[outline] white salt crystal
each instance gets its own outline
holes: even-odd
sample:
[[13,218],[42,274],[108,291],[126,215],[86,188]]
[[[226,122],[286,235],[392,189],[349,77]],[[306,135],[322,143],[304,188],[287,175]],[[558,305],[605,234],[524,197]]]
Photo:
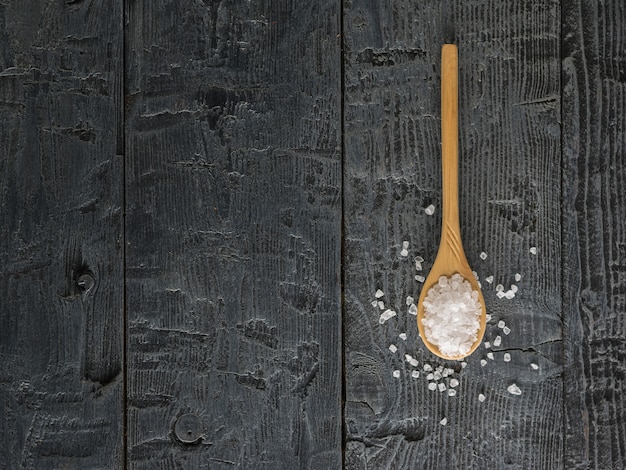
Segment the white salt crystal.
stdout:
[[530,365],[532,369],[536,370],[540,368],[539,367],[537,364],[533,363],[530,364]]
[[511,331],[509,327],[505,326],[502,329],[504,334],[508,335]]
[[501,298],[505,297],[505,295],[504,291],[497,291],[496,294],[497,297],[501,299]]
[[467,367],[467,362],[463,361],[459,364],[461,364],[461,366],[463,369]]
[[486,322],[490,322],[492,318],[492,315],[490,314],[486,314]]
[[413,315],[417,315],[417,306],[415,304],[411,304],[409,307],[409,314]]
[[427,372],[432,371],[433,369],[431,365],[426,363],[426,364],[423,365],[423,370]]
[[422,269],[422,265],[420,261],[419,263],[416,259],[415,262],[415,267],[416,271],[421,271]]
[[409,256],[408,255],[408,251],[406,249],[402,249],[400,253],[400,256],[405,257]]
[[483,368],[487,363],[488,362],[484,359],[481,359],[480,363]]
[[428,375],[427,373],[426,379],[430,381],[434,380],[434,375],[433,373],[429,373]]
[[442,377],[442,373],[439,371],[435,371],[433,375],[434,375],[434,379],[436,380],[440,380]]
[[507,391],[511,394],[516,395],[521,395],[522,393],[521,389],[514,383],[507,387]]
[[436,390],[437,388],[437,384],[434,382],[430,382],[428,385],[428,389],[432,391]]
[[505,353],[503,356],[504,363],[505,362],[510,362],[511,358],[510,354],[509,353]]
[[516,279],[514,280],[518,282],[520,281],[522,277],[520,273],[516,273],[514,277]]
[[492,284],[494,280],[494,276],[492,275],[489,276],[485,278],[486,279],[484,280],[490,284]]
[[392,310],[388,309],[387,309],[380,315],[379,322],[380,324],[384,324],[386,321],[395,316],[396,316],[396,312]]
[[484,344],[485,348],[489,349],[491,347],[491,343],[487,341]]
[[375,294],[375,297],[378,299],[384,296],[384,292],[382,290],[378,289]]
[[377,303],[380,310],[384,310],[385,309],[385,305],[383,301],[378,301]]
[[399,336],[399,338],[405,341],[407,340],[407,336],[406,333],[401,333],[397,336]]
[[423,282],[425,281],[425,277],[421,275],[415,275],[415,280],[419,282]]
[[432,204],[425,208],[425,213],[428,215],[433,215],[435,210],[435,206]]
[[455,396],[457,393],[457,391],[453,389],[448,389],[448,395],[451,396]]
[[475,279],[478,280],[479,280],[479,277],[476,271],[472,271],[472,273]]
[[519,292],[518,291],[518,286],[514,284],[512,284],[510,290],[514,292],[515,293]]
[[497,286],[496,284],[495,290],[498,291],[504,291],[504,286],[502,284],[498,284]]
[[488,255],[484,252],[481,252],[479,256],[480,256],[480,258],[484,260],[487,259]]
[[480,327],[480,316],[482,312],[482,307],[478,300],[478,294],[473,291],[471,284],[459,274],[457,273],[449,278],[444,276],[439,279],[438,283],[428,290],[424,303],[424,317],[422,321],[426,338],[429,342],[436,346],[443,355],[451,357],[461,356],[467,354],[477,339],[477,334]]
[[478,399],[480,402],[484,402],[486,399],[485,395],[481,393],[480,395],[479,393]]
[[392,377],[399,378],[400,376],[400,370],[394,370],[392,374],[394,376]]
[[497,347],[501,345],[501,336],[497,335],[493,342],[493,345]]
[[450,368],[445,368],[442,374],[445,378],[446,377],[453,374],[454,373],[454,369]]
[[392,344],[390,344],[388,348],[392,353],[398,352],[397,351],[397,349],[396,345]]
[[408,249],[409,247],[409,241],[403,241],[402,244],[402,248],[404,249]]
[[446,390],[446,385],[443,383],[439,383],[437,386],[439,391],[442,392]]
[[407,354],[405,354],[405,358],[406,362],[410,362],[414,359],[413,358],[411,355]]
[[515,292],[512,290],[507,290],[504,295],[507,299],[511,299],[515,297]]
[[537,253],[537,248],[533,246],[534,247],[530,247],[529,251],[531,254],[536,255]]
[[446,425],[447,423],[447,418],[444,417],[440,422],[441,425]]
[[449,380],[449,386],[453,388],[459,385],[459,381],[457,379],[453,378]]
[[419,378],[420,373],[418,372],[420,371],[413,370],[411,374],[413,378]]
[[417,359],[413,358],[410,362],[409,360],[410,365],[414,367],[417,367],[418,366],[418,362]]
[[497,325],[501,329],[505,327],[505,321],[501,320],[500,320]]
[[415,261],[420,262],[420,263],[424,262],[424,259],[420,256],[416,256]]
[[406,301],[406,305],[409,306],[415,302],[414,298],[411,296],[407,296]]
[[490,351],[487,355],[488,359],[493,360],[494,360],[494,354],[491,352]]

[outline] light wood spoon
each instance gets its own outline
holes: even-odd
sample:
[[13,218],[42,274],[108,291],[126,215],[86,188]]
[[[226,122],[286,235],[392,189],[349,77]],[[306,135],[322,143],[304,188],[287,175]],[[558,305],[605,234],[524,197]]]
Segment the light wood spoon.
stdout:
[[[437,256],[428,276],[425,281],[419,298],[417,320],[420,335],[426,346],[432,353],[445,359],[458,360],[470,355],[482,341],[486,326],[486,311],[484,298],[467,260],[463,248],[460,231],[458,201],[458,51],[456,45],[444,44],[442,48],[441,71],[441,120],[442,142],[442,201],[443,205],[441,238]],[[424,307],[423,302],[430,288],[443,276],[450,277],[457,272],[470,283],[473,290],[477,291],[482,310],[477,338],[467,354],[456,357],[450,357],[442,354],[436,346],[429,342],[426,337],[422,321],[424,317]]]

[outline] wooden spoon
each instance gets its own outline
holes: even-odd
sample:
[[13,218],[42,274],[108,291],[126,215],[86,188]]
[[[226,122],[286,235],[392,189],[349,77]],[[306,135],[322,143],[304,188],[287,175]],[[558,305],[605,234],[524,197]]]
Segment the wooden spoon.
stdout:
[[[442,198],[443,206],[441,240],[435,261],[423,286],[418,304],[417,322],[420,335],[426,346],[432,353],[445,359],[459,360],[471,354],[481,342],[486,328],[486,311],[484,299],[480,288],[467,261],[463,248],[460,231],[458,203],[458,51],[456,45],[444,44],[442,48],[441,71],[441,118],[442,140]],[[457,272],[470,283],[473,290],[477,291],[482,310],[477,338],[467,354],[456,357],[450,357],[443,354],[426,337],[422,321],[424,317],[424,309],[423,302],[430,288],[443,276],[450,277]]]

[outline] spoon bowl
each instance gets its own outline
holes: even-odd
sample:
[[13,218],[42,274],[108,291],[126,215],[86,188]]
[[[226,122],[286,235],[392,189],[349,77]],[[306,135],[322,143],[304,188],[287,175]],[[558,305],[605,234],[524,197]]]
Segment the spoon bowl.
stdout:
[[[424,283],[418,303],[417,320],[419,333],[426,347],[434,354],[445,359],[459,360],[470,355],[482,341],[486,327],[486,309],[482,292],[465,256],[461,239],[458,204],[458,51],[456,45],[444,44],[442,48],[441,93],[442,164],[442,200],[443,204],[441,240],[435,261]],[[442,354],[438,347],[429,341],[425,333],[423,322],[425,313],[424,302],[428,292],[439,280],[441,276],[452,277],[456,272],[470,283],[473,291],[477,291],[481,311],[476,340],[466,354],[453,357]]]

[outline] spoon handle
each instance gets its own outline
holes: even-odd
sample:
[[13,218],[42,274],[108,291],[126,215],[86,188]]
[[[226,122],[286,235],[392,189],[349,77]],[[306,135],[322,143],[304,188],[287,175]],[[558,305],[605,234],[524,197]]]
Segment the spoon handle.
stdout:
[[460,232],[458,201],[458,50],[456,45],[450,44],[444,44],[442,48],[441,69],[441,120],[442,142],[442,202],[443,206],[442,221],[442,242],[457,244],[456,248],[460,251],[457,255],[463,255]]

